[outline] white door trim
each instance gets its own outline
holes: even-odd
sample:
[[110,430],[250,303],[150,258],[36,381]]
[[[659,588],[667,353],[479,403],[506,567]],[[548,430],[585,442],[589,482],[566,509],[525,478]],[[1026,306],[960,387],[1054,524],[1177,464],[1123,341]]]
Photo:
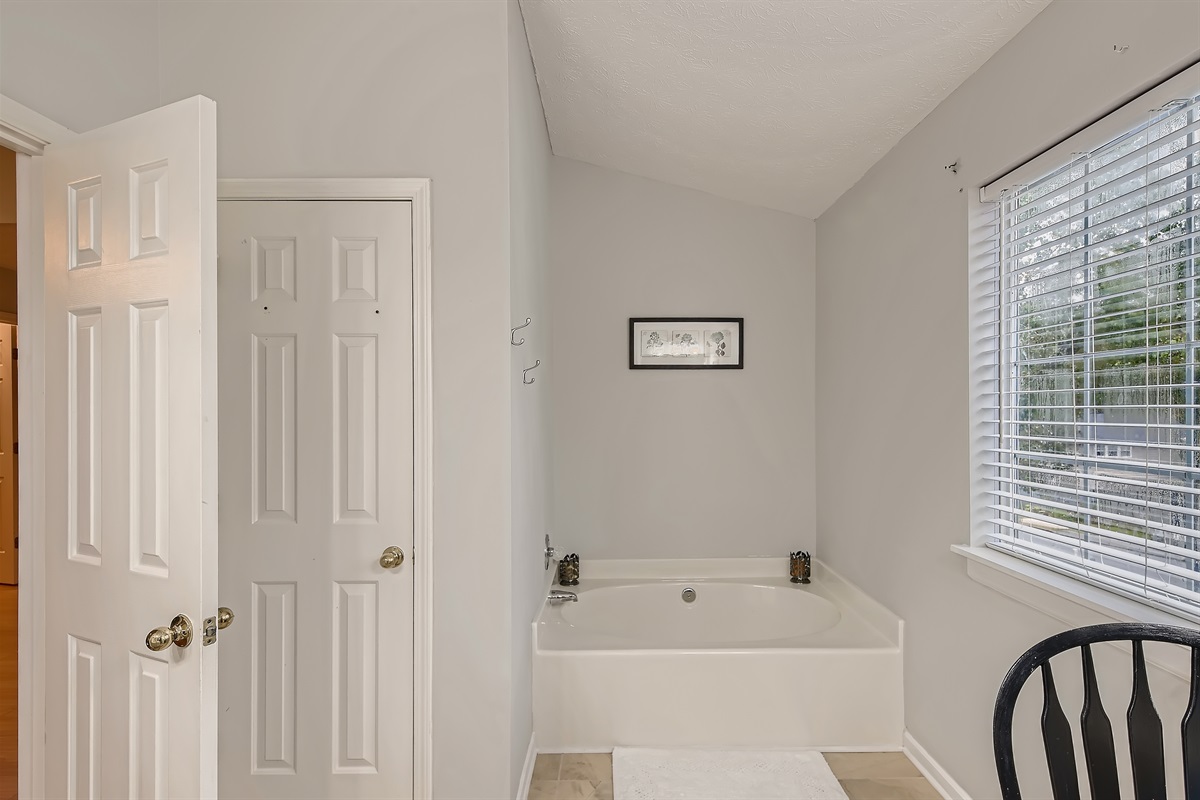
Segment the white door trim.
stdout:
[[[18,487],[19,527],[27,531],[44,531],[44,501],[45,384],[43,303],[44,289],[42,182],[41,155],[47,145],[74,136],[71,130],[0,93],[0,145],[16,151],[18,268],[18,310],[23,314],[21,336],[21,387],[18,397],[19,418],[18,441],[26,443],[22,461],[24,475]],[[20,581],[18,592],[18,742],[17,746],[18,796],[22,798],[44,798],[45,758],[45,684],[44,680],[45,560],[43,536],[29,535],[18,552]]]
[[[428,211],[431,180],[426,178],[361,178],[354,179],[218,179],[218,200],[407,200],[413,202],[415,233],[422,226],[417,222],[422,205]],[[418,271],[417,264],[421,262],[420,254],[415,254],[414,273]],[[414,250],[419,250],[418,240],[414,238]],[[429,242],[427,237],[424,244],[428,248]]]
[[[18,488],[18,527],[28,532],[45,530],[45,419],[44,250],[42,158],[18,152],[16,168],[17,184],[18,304],[21,326],[20,388],[18,394],[18,441],[25,445],[21,458],[22,476]],[[29,534],[18,550],[20,583],[18,589],[18,798],[44,798],[45,760],[45,536]]]
[[424,178],[401,179],[218,179],[218,200],[387,200],[408,201],[412,203],[413,289],[412,295],[413,339],[413,511],[414,541],[412,562],[414,571],[414,710],[413,798],[433,798],[432,784],[433,528],[433,462],[431,180]]
[[40,156],[46,145],[54,141],[59,141],[72,135],[70,130],[62,126],[4,95],[0,94],[0,145],[25,155]]

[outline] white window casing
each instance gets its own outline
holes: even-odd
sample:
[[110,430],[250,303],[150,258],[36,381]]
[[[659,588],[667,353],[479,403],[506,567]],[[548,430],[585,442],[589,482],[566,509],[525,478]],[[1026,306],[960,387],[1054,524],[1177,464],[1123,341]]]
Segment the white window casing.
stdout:
[[973,520],[972,544],[986,546],[1175,614],[1200,619],[1200,65],[1190,68],[981,190],[971,265]]

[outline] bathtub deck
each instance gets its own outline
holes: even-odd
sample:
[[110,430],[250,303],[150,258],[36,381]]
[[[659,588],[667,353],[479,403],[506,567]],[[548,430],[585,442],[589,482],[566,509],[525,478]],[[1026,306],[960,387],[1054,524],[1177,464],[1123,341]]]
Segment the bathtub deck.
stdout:
[[[837,753],[823,754],[850,800],[940,800],[940,796],[903,753]],[[589,754],[538,754],[527,800],[612,800],[612,761],[609,753]]]
[[[614,635],[579,628],[564,617],[573,608],[566,606],[549,608],[538,617],[536,636],[537,649],[543,653],[564,652],[658,651],[733,652],[776,650],[803,650],[896,652],[900,648],[899,635],[894,625],[889,629],[878,626],[856,608],[847,608],[842,600],[824,584],[797,586],[780,577],[759,577],[751,581],[754,585],[813,595],[832,602],[840,608],[842,616],[836,624],[826,629],[791,637],[776,637],[760,640],[723,641],[716,639],[679,640],[666,643],[657,640]],[[711,585],[747,583],[746,579],[706,578],[684,580],[654,581],[669,584],[676,591],[691,585],[701,592]],[[576,589],[586,601],[586,591],[628,585],[630,579],[586,579]]]

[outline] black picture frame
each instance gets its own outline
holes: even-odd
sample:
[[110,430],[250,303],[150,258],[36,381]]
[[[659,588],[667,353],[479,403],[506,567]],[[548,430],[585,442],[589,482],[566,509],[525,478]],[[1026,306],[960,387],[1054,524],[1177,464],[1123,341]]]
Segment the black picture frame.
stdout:
[[[629,368],[663,370],[732,369],[739,370],[744,368],[744,317],[639,317],[629,319]],[[657,332],[660,344],[655,346],[665,348],[663,355],[652,356],[646,355],[649,344],[643,345],[643,334],[648,334],[647,343],[654,339]],[[699,347],[699,352],[685,353],[668,352],[674,347]],[[663,341],[664,332],[670,333],[669,341]],[[696,344],[697,334],[701,340]]]

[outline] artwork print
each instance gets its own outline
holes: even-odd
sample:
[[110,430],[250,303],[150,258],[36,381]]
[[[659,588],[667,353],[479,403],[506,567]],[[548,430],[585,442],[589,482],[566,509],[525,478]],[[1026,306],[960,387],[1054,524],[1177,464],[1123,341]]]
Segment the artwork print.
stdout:
[[742,341],[743,318],[630,318],[630,369],[704,369],[708,368],[741,369],[743,352]]
[[669,331],[661,330],[648,330],[640,332],[641,342],[641,352],[644,357],[651,358],[661,357],[670,354],[671,335]]
[[717,330],[705,330],[704,336],[705,354],[721,359],[727,356],[729,343],[732,337],[731,331],[727,329],[721,329]]
[[701,332],[697,330],[681,330],[679,331],[673,331],[672,338],[674,348],[672,354],[676,356],[682,356],[699,355],[703,353]]

